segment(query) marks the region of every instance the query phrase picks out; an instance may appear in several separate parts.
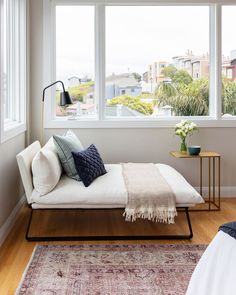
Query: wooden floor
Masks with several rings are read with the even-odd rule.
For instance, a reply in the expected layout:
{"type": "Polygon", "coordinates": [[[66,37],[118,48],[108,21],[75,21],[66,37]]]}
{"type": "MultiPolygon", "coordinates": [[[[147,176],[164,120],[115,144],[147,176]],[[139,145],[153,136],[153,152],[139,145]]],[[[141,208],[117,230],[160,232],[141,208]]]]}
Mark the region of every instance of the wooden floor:
{"type": "MultiPolygon", "coordinates": [[[[83,218],[80,221],[80,225],[78,225],[78,216],[73,212],[68,215],[68,212],[44,212],[43,219],[41,212],[34,220],[32,233],[37,234],[45,233],[46,228],[49,235],[60,229],[60,233],[66,231],[70,234],[81,234],[85,233],[96,234],[117,234],[118,232],[124,234],[130,234],[130,231],[142,234],[147,234],[147,231],[161,231],[162,227],[153,225],[150,229],[141,223],[133,223],[130,227],[125,224],[122,217],[118,213],[112,214],[106,212],[106,211],[93,214],[93,212],[84,214],[83,218]]],[[[3,295],[7,294],[12,295],[17,287],[23,272],[28,263],[36,243],[32,242],[27,242],[24,237],[30,211],[28,207],[24,207],[21,212],[16,224],[3,245],[0,249],[0,294],[3,295]]],[[[161,241],[108,241],[98,242],[60,242],[63,244],[89,243],[90,244],[107,243],[111,244],[118,243],[124,244],[139,243],[177,243],[182,244],[186,243],[195,244],[208,244],[217,232],[219,225],[231,221],[236,220],[236,199],[223,199],[221,211],[213,212],[190,212],[194,235],[191,241],[182,240],[178,241],[169,240],[161,241]]],[[[185,221],[181,213],[177,220],[177,225],[172,228],[172,224],[164,229],[178,234],[186,230],[185,221]]]]}

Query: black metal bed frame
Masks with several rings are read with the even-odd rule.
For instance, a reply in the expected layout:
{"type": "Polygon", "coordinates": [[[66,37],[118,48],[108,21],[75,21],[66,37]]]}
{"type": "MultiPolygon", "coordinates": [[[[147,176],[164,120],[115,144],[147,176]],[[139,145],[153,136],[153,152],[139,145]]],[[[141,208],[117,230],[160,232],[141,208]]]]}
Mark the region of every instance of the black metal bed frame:
{"type": "MultiPolygon", "coordinates": [[[[33,210],[31,206],[31,211],[27,228],[25,237],[27,241],[76,241],[109,240],[165,240],[172,239],[170,240],[179,239],[190,239],[193,237],[193,233],[190,219],[188,207],[178,207],[177,210],[181,212],[185,212],[186,217],[189,231],[189,234],[171,235],[131,235],[133,236],[127,235],[118,235],[107,236],[103,235],[95,236],[29,236],[30,228],[33,216],[33,211],[46,210],[79,210],[75,208],[63,208],[58,209],[58,208],[53,209],[53,208],[34,209],[33,210]]],[[[98,209],[94,209],[78,209],[81,210],[100,210],[98,209]]],[[[114,210],[109,208],[110,209],[99,209],[102,210],[114,210]]]]}

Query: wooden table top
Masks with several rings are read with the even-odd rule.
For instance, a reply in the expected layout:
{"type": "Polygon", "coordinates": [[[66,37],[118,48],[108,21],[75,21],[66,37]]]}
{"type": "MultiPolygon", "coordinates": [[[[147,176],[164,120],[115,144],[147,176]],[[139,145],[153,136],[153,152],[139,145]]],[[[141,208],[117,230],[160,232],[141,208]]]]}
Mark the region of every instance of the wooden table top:
{"type": "Polygon", "coordinates": [[[171,151],[170,154],[175,157],[178,158],[205,158],[214,157],[218,157],[222,156],[218,153],[211,151],[204,151],[199,153],[199,155],[191,155],[186,152],[175,151],[171,151]]]}

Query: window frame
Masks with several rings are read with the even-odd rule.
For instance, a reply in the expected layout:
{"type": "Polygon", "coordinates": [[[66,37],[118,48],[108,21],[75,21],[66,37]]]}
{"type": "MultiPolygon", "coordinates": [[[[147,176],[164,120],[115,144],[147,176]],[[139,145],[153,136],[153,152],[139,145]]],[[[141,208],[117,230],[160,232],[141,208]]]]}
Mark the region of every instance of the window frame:
{"type": "MultiPolygon", "coordinates": [[[[55,80],[55,56],[56,51],[55,44],[55,9],[56,5],[93,5],[95,9],[95,97],[98,107],[98,114],[97,118],[82,118],[75,120],[68,120],[66,117],[62,118],[55,117],[55,100],[53,95],[55,90],[48,91],[44,116],[44,128],[155,128],[172,127],[182,119],[189,119],[197,123],[199,127],[236,127],[236,116],[226,117],[221,117],[221,19],[221,5],[214,1],[205,2],[201,0],[196,2],[184,0],[180,2],[179,1],[167,0],[165,3],[153,0],[146,3],[142,0],[129,0],[128,2],[121,0],[114,1],[114,0],[107,1],[97,0],[86,2],[82,0],[75,0],[71,1],[61,0],[44,0],[44,86],[48,85],[55,80]],[[210,76],[209,83],[210,87],[209,92],[209,116],[195,116],[187,117],[179,116],[171,117],[119,118],[109,118],[105,117],[105,42],[105,10],[106,6],[165,6],[169,5],[178,6],[205,6],[209,7],[209,54],[210,76]]],[[[233,5],[234,1],[228,1],[225,5],[233,5]]]]}
{"type": "Polygon", "coordinates": [[[9,28],[5,27],[3,13],[3,0],[1,0],[0,34],[0,50],[1,54],[0,67],[0,136],[0,142],[4,142],[26,131],[26,31],[26,0],[19,0],[15,2],[15,5],[11,4],[10,8],[11,12],[6,15],[6,20],[9,24],[9,28]],[[6,95],[4,95],[4,77],[3,68],[4,58],[6,58],[7,66],[7,75],[9,83],[6,88],[12,91],[7,90],[6,95]],[[9,118],[5,118],[4,103],[5,98],[10,105],[10,114],[9,118]],[[6,45],[3,39],[4,31],[5,29],[7,38],[11,37],[10,40],[6,40],[6,45]],[[10,53],[9,55],[5,54],[5,45],[10,53]]]}

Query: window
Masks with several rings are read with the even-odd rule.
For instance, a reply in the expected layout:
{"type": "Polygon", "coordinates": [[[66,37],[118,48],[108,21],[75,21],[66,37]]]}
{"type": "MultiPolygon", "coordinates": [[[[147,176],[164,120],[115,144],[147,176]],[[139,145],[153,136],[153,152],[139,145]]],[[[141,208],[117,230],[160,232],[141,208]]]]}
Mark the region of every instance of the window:
{"type": "Polygon", "coordinates": [[[58,79],[63,80],[74,99],[74,104],[64,110],[57,105],[59,89],[47,102],[53,106],[48,108],[45,126],[49,128],[60,127],[146,127],[171,126],[183,117],[198,121],[199,126],[236,126],[236,122],[228,118],[235,119],[236,111],[236,98],[234,103],[234,81],[236,74],[236,61],[234,65],[234,51],[233,26],[234,14],[236,6],[227,6],[212,2],[208,5],[195,2],[191,6],[187,0],[182,1],[179,5],[167,0],[165,5],[160,5],[154,0],[147,5],[141,1],[122,4],[121,0],[108,2],[95,0],[86,5],[80,0],[73,0],[70,5],[64,0],[44,0],[45,18],[45,80],[43,84],[47,85],[58,79]],[[70,46],[63,45],[65,34],[67,42],[70,46]],[[65,122],[66,117],[77,120],[65,122]],[[223,56],[221,64],[220,55],[222,50],[223,56]],[[220,78],[222,72],[223,88],[220,78]],[[218,41],[222,39],[222,48],[218,41]],[[230,63],[228,57],[232,57],[230,63]],[[222,21],[222,32],[220,27],[222,21]]]}
{"type": "Polygon", "coordinates": [[[0,74],[1,80],[0,88],[1,96],[1,140],[4,141],[20,132],[25,131],[25,108],[26,86],[26,9],[26,5],[25,1],[15,0],[1,0],[1,16],[0,20],[1,32],[1,70],[0,74]]]}
{"type": "Polygon", "coordinates": [[[59,106],[59,96],[60,88],[57,89],[56,94],[56,116],[70,116],[70,118],[77,117],[92,117],[96,115],[97,107],[94,92],[95,86],[94,77],[95,79],[94,65],[95,67],[94,54],[94,6],[60,6],[56,6],[56,80],[63,80],[73,100],[74,104],[65,108],[59,106]]]}
{"type": "Polygon", "coordinates": [[[235,17],[236,10],[236,6],[223,6],[222,9],[222,101],[223,99],[222,108],[222,113],[223,117],[230,117],[236,115],[236,39],[232,36],[234,36],[234,29],[236,24],[235,17]]]}
{"type": "Polygon", "coordinates": [[[117,112],[113,109],[122,104],[123,116],[134,117],[161,117],[166,116],[165,110],[167,106],[171,109],[172,116],[205,116],[209,114],[208,107],[209,91],[208,87],[209,71],[209,6],[106,6],[106,13],[106,116],[117,116],[117,112]],[[148,69],[152,69],[148,75],[148,82],[144,81],[143,75],[148,69]],[[194,65],[197,65],[197,73],[194,72],[194,65]],[[125,88],[120,94],[120,88],[125,88]],[[188,59],[189,66],[185,63],[188,59]]]}

